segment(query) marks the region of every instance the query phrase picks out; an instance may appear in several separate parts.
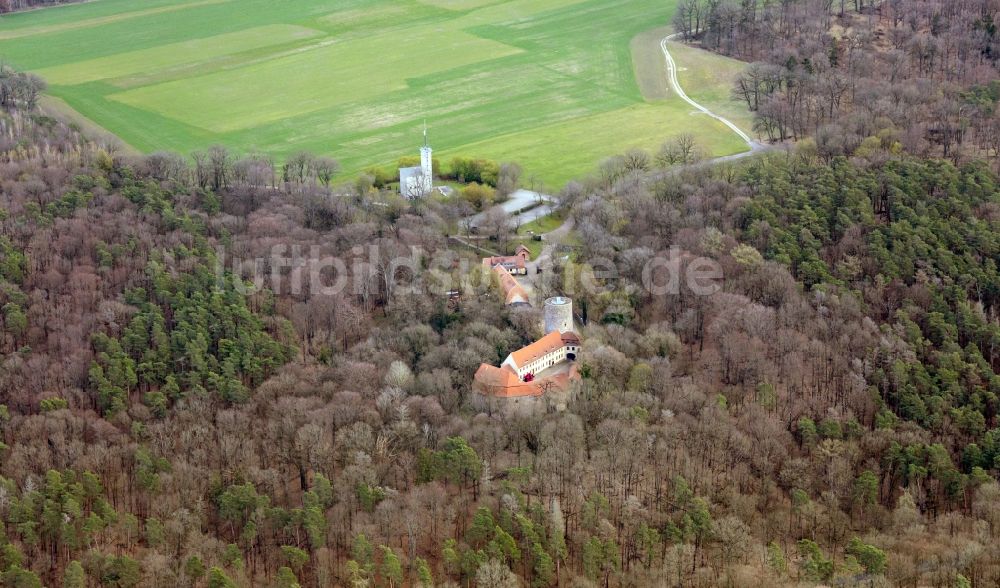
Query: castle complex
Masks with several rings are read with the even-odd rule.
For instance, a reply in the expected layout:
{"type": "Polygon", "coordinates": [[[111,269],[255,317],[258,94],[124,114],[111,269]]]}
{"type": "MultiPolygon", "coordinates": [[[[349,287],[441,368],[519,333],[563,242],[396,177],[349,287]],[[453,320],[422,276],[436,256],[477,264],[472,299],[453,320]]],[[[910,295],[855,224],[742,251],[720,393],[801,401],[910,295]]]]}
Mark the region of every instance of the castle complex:
{"type": "Polygon", "coordinates": [[[567,389],[572,381],[579,380],[580,376],[575,362],[581,349],[581,337],[573,330],[572,301],[564,297],[555,297],[545,301],[544,312],[545,336],[529,345],[509,354],[499,367],[481,363],[474,377],[475,387],[485,396],[502,398],[539,397],[548,392],[567,389]]]}

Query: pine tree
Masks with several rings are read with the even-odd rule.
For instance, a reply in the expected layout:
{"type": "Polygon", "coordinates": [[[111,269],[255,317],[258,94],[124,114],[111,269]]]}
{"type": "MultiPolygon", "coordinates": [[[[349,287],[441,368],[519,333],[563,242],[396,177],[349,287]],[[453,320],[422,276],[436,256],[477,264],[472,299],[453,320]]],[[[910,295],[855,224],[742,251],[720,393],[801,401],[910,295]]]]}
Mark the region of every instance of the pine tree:
{"type": "Polygon", "coordinates": [[[542,547],[540,543],[535,543],[532,548],[532,557],[534,560],[532,586],[536,588],[544,588],[550,586],[554,578],[555,566],[552,559],[549,555],[542,547]]]}
{"type": "Polygon", "coordinates": [[[301,588],[301,587],[295,574],[292,569],[284,565],[283,567],[279,568],[277,576],[277,588],[301,588]]]}
{"type": "Polygon", "coordinates": [[[351,553],[353,559],[369,577],[374,568],[374,562],[373,558],[374,550],[364,533],[359,533],[354,540],[351,553]]]}
{"type": "Polygon", "coordinates": [[[208,588],[237,588],[237,585],[225,574],[221,568],[217,567],[212,567],[209,572],[208,577],[208,588]]]}
{"type": "Polygon", "coordinates": [[[496,525],[491,512],[487,507],[478,508],[468,529],[465,537],[467,542],[474,548],[482,548],[492,539],[496,525]]]}
{"type": "Polygon", "coordinates": [[[414,565],[417,575],[419,588],[432,588],[434,584],[433,577],[427,561],[419,557],[414,559],[414,565]]]}
{"type": "Polygon", "coordinates": [[[64,575],[63,584],[63,588],[86,588],[86,575],[82,566],[79,561],[73,560],[67,566],[64,575]]]}
{"type": "Polygon", "coordinates": [[[397,585],[401,585],[403,580],[403,572],[401,562],[390,547],[382,545],[380,548],[382,552],[382,562],[380,570],[383,579],[388,580],[389,587],[392,588],[397,585]]]}

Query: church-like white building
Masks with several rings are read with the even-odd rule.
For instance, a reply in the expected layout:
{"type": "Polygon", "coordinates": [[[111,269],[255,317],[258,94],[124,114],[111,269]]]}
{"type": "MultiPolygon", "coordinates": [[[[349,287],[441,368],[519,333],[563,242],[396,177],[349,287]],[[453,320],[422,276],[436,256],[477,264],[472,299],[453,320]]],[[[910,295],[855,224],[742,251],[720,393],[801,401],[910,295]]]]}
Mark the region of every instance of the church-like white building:
{"type": "Polygon", "coordinates": [[[420,150],[421,166],[399,168],[400,192],[404,197],[411,199],[425,196],[431,193],[433,189],[432,149],[429,145],[427,135],[427,129],[425,124],[424,129],[424,143],[420,150]]]}

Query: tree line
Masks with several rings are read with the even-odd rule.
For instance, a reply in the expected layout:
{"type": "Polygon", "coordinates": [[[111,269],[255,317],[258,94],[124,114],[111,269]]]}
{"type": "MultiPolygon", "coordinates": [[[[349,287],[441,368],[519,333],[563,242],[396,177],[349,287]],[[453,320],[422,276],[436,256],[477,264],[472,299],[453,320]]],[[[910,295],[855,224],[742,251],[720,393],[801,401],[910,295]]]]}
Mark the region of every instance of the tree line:
{"type": "Polygon", "coordinates": [[[1000,6],[995,1],[965,0],[943,3],[924,0],[860,1],[852,3],[823,1],[763,2],[756,0],[741,2],[687,0],[681,3],[673,21],[676,29],[705,48],[751,62],[734,86],[733,95],[755,113],[755,132],[772,141],[813,137],[826,155],[851,154],[866,137],[877,136],[915,154],[940,156],[959,161],[986,155],[1000,166],[1000,112],[997,99],[1000,41],[994,24],[1000,16],[1000,6]]]}
{"type": "Polygon", "coordinates": [[[8,13],[36,8],[40,8],[82,1],[84,0],[0,0],[0,13],[8,13]]]}
{"type": "Polygon", "coordinates": [[[1000,582],[996,536],[1000,529],[997,328],[1000,180],[987,165],[910,153],[873,129],[851,148],[832,153],[820,139],[749,162],[665,169],[700,157],[692,137],[671,141],[655,156],[636,150],[607,160],[593,177],[570,183],[558,197],[576,227],[555,267],[535,280],[537,293],[572,295],[585,345],[578,361],[582,380],[560,411],[542,401],[535,410],[505,411],[471,389],[472,373],[540,336],[538,310],[505,308],[489,284],[477,284],[455,302],[442,295],[401,296],[390,259],[413,251],[477,260],[447,248],[446,238],[473,207],[465,198],[407,201],[367,180],[325,182],[312,155],[284,168],[263,154],[239,155],[219,146],[188,157],[172,154],[131,157],[20,107],[0,116],[0,313],[3,353],[0,381],[0,572],[14,586],[530,586],[994,585],[1000,582]],[[247,293],[213,279],[217,252],[265,260],[276,242],[359,262],[350,287],[333,297],[264,289],[247,293]],[[650,257],[674,248],[683,267],[702,257],[724,268],[720,291],[704,297],[684,286],[671,296],[653,296],[644,286],[650,257]],[[378,244],[375,257],[357,251],[378,244]]]}

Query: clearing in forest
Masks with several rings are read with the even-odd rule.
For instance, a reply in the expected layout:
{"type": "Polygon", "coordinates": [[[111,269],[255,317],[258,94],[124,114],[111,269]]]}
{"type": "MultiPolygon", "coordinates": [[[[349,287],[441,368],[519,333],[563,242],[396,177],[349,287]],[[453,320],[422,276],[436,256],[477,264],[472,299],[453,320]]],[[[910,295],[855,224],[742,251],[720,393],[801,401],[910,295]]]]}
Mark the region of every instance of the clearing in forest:
{"type": "MultiPolygon", "coordinates": [[[[735,154],[747,148],[736,135],[716,121],[692,114],[689,106],[657,86],[664,73],[657,26],[670,22],[673,0],[235,0],[95,0],[90,2],[5,16],[0,21],[0,58],[46,77],[63,115],[72,110],[140,151],[172,150],[185,153],[218,143],[240,151],[258,150],[282,157],[302,149],[339,158],[348,173],[411,154],[420,141],[420,127],[426,118],[437,154],[443,162],[455,155],[517,161],[552,191],[569,178],[592,171],[602,158],[635,147],[653,149],[678,133],[693,132],[713,155],[735,154]]],[[[693,81],[688,94],[745,126],[746,114],[728,100],[728,88],[740,64],[706,53],[682,48],[674,54],[682,69],[680,82],[693,81]]]]}

